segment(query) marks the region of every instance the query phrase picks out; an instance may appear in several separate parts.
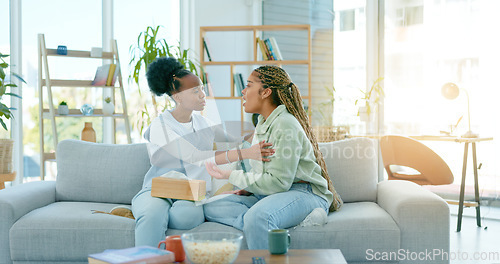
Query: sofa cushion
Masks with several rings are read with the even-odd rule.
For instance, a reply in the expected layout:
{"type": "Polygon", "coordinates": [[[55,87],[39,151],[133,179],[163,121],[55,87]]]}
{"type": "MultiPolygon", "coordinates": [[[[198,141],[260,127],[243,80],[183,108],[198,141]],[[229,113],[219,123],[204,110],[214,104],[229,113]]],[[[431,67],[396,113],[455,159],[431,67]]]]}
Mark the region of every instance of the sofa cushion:
{"type": "Polygon", "coordinates": [[[114,249],[134,247],[134,237],[135,221],[128,218],[104,214],[92,214],[91,210],[109,211],[118,204],[89,203],[75,202],[58,202],[32,211],[21,218],[13,225],[10,231],[10,242],[11,256],[13,261],[85,261],[89,253],[98,253],[108,249],[114,249]]]}
{"type": "Polygon", "coordinates": [[[344,202],[376,201],[378,172],[378,156],[377,141],[369,138],[355,138],[351,139],[324,143],[319,143],[319,147],[324,156],[329,175],[336,190],[344,202]]]}
{"type": "Polygon", "coordinates": [[[101,202],[114,203],[130,204],[133,197],[142,187],[144,176],[150,167],[149,157],[145,143],[121,145],[101,144],[75,140],[64,140],[59,143],[56,154],[57,162],[56,201],[63,201],[101,202]]]}
{"type": "Polygon", "coordinates": [[[357,203],[344,203],[343,207],[338,211],[329,214],[327,224],[322,226],[296,227],[290,229],[291,243],[290,248],[303,249],[318,249],[327,248],[340,249],[347,260],[352,261],[367,261],[367,250],[374,250],[371,252],[397,252],[400,247],[400,231],[397,225],[389,214],[375,203],[371,202],[361,202],[357,203]]]}

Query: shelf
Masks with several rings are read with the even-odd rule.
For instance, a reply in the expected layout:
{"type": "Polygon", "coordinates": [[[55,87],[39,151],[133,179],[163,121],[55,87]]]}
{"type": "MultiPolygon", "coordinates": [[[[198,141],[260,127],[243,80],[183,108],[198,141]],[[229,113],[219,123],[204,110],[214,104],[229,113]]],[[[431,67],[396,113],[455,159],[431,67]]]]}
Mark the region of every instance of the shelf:
{"type": "MultiPolygon", "coordinates": [[[[69,114],[67,115],[62,115],[58,114],[56,108],[55,111],[54,116],[57,117],[72,117],[76,118],[81,117],[103,117],[122,118],[126,118],[126,115],[123,113],[116,113],[112,115],[105,115],[102,113],[102,109],[94,109],[94,114],[92,115],[83,115],[79,109],[69,109],[69,114]]],[[[45,119],[49,119],[51,118],[49,109],[43,109],[43,118],[45,119]]]]}
{"type": "MultiPolygon", "coordinates": [[[[110,141],[116,145],[117,125],[116,127],[117,119],[123,119],[128,144],[132,144],[131,133],[131,129],[127,112],[127,104],[120,69],[117,76],[118,80],[115,85],[109,86],[102,85],[96,86],[92,85],[93,80],[51,79],[49,73],[49,57],[53,60],[54,57],[58,57],[62,61],[67,58],[96,59],[103,63],[112,63],[120,66],[116,39],[111,41],[111,52],[102,52],[102,56],[91,56],[91,51],[72,50],[68,50],[66,55],[57,54],[57,49],[46,49],[45,38],[44,34],[38,34],[38,103],[40,146],[40,174],[43,181],[45,174],[45,161],[55,161],[55,151],[59,142],[58,129],[57,123],[62,121],[59,119],[64,117],[75,118],[100,118],[108,124],[111,131],[110,141]],[[121,103],[120,112],[109,115],[104,115],[102,109],[95,108],[92,115],[83,115],[79,109],[69,109],[67,116],[58,114],[58,105],[52,102],[60,101],[62,95],[59,93],[64,90],[76,98],[82,97],[71,90],[75,88],[101,88],[103,96],[112,96],[114,104],[117,92],[121,99],[121,103]],[[46,148],[46,138],[51,137],[52,145],[46,148]],[[54,96],[52,87],[58,87],[54,96]],[[48,123],[43,121],[48,119],[48,123]]],[[[73,62],[67,61],[65,66],[70,68],[73,62]]],[[[94,93],[94,91],[85,90],[85,93],[94,93]]]]}
{"type": "Polygon", "coordinates": [[[204,27],[200,28],[200,30],[205,32],[214,31],[250,31],[254,30],[263,31],[278,31],[305,30],[309,30],[310,26],[310,25],[305,24],[302,24],[298,25],[260,25],[238,26],[212,26],[204,27]]]}
{"type": "MultiPolygon", "coordinates": [[[[67,80],[55,79],[51,79],[50,82],[50,86],[53,87],[58,87],[79,88],[119,88],[121,87],[111,86],[98,86],[92,85],[92,80],[67,80]]],[[[46,82],[46,78],[41,80],[41,85],[45,87],[47,86],[46,82]]]]}
{"type": "MultiPolygon", "coordinates": [[[[311,53],[311,28],[309,24],[302,24],[300,25],[253,25],[231,26],[214,26],[200,27],[199,45],[200,65],[203,68],[209,68],[209,66],[229,66],[229,76],[230,78],[227,96],[207,96],[207,99],[226,100],[243,100],[241,96],[237,96],[237,91],[234,79],[235,70],[237,65],[252,66],[259,65],[276,65],[282,67],[282,65],[300,65],[305,67],[302,75],[307,75],[307,96],[302,96],[302,100],[307,100],[307,105],[311,107],[312,99],[311,94],[312,80],[311,76],[312,72],[311,53]],[[307,34],[307,48],[304,49],[302,58],[307,58],[302,60],[265,60],[260,58],[259,54],[262,55],[262,50],[256,39],[260,37],[260,33],[265,31],[303,31],[304,34],[307,34]],[[249,47],[249,60],[231,61],[205,61],[205,37],[212,34],[206,34],[209,32],[230,32],[225,34],[233,34],[240,31],[248,31],[248,36],[252,35],[249,47]]],[[[240,120],[244,121],[244,115],[243,104],[241,104],[240,113],[240,120]]],[[[210,49],[225,49],[222,43],[220,47],[213,46],[213,42],[210,49]]],[[[241,122],[241,131],[246,132],[243,126],[243,122],[241,122]]],[[[247,82],[244,79],[244,84],[247,82]]]]}
{"type": "Polygon", "coordinates": [[[115,58],[112,56],[114,56],[113,52],[102,52],[102,56],[96,57],[92,57],[90,56],[91,52],[89,51],[69,50],[67,50],[67,55],[63,55],[57,54],[57,49],[46,49],[47,55],[48,56],[64,57],[81,58],[85,58],[106,59],[111,59],[115,58]]]}
{"type": "Polygon", "coordinates": [[[308,60],[266,60],[268,61],[263,60],[261,61],[210,61],[200,62],[201,65],[207,65],[205,66],[212,65],[277,65],[281,64],[281,65],[302,64],[306,65],[310,63],[309,62],[308,60]]]}

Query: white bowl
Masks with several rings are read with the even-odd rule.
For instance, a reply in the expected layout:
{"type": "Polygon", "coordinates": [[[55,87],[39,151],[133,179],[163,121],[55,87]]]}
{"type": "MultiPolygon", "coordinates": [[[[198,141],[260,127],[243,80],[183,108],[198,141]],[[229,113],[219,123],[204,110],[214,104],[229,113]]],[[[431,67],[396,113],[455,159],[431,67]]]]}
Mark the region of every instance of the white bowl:
{"type": "Polygon", "coordinates": [[[234,262],[238,255],[243,237],[241,234],[228,232],[198,232],[196,233],[186,233],[181,236],[183,246],[187,257],[192,264],[230,264],[234,262]]]}

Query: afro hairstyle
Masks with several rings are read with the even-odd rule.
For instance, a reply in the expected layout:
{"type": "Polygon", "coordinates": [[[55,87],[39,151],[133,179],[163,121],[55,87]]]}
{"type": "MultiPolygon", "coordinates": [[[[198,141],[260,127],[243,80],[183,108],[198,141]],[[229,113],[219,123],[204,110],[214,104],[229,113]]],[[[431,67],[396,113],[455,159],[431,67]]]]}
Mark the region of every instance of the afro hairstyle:
{"type": "Polygon", "coordinates": [[[191,72],[185,69],[183,64],[180,63],[176,58],[172,57],[160,57],[153,61],[148,67],[146,75],[148,85],[150,89],[155,95],[160,96],[164,94],[168,94],[170,96],[180,89],[180,83],[179,79],[191,73],[191,72]]]}

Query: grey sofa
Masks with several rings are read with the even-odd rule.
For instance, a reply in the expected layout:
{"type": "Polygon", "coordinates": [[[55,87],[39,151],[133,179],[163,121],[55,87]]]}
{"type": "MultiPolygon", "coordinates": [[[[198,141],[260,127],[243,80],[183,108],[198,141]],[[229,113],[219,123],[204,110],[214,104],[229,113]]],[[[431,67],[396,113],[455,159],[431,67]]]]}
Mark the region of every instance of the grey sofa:
{"type": "MultiPolygon", "coordinates": [[[[130,204],[132,198],[141,188],[143,177],[149,167],[148,155],[145,144],[118,145],[98,144],[74,140],[61,141],[57,150],[58,177],[56,181],[31,182],[0,191],[0,263],[86,263],[88,254],[100,252],[106,249],[134,247],[134,221],[127,218],[102,214],[92,214],[91,210],[108,211],[117,205],[130,204]]],[[[378,150],[376,141],[360,138],[320,144],[330,174],[337,190],[345,203],[340,211],[329,214],[327,224],[322,226],[300,227],[289,228],[292,239],[291,248],[340,248],[348,263],[371,262],[450,263],[439,255],[429,259],[428,252],[449,251],[449,207],[440,197],[411,182],[401,181],[388,181],[378,182],[377,171],[378,150]]],[[[227,230],[238,232],[234,228],[215,223],[206,222],[191,231],[227,230]]],[[[180,234],[186,231],[169,229],[168,234],[180,234]]]]}

